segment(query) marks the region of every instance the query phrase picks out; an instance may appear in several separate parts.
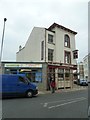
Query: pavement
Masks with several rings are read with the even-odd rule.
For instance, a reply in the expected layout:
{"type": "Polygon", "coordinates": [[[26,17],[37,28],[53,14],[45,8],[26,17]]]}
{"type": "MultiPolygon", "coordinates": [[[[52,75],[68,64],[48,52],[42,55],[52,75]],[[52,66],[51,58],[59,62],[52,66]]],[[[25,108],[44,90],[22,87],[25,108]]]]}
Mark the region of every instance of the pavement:
{"type": "MultiPolygon", "coordinates": [[[[75,91],[88,89],[88,86],[80,86],[72,88],[59,89],[55,90],[55,93],[59,93],[66,92],[75,91]]],[[[39,91],[38,94],[47,94],[51,93],[50,89],[49,91],[45,90],[42,91],[39,91]]]]}

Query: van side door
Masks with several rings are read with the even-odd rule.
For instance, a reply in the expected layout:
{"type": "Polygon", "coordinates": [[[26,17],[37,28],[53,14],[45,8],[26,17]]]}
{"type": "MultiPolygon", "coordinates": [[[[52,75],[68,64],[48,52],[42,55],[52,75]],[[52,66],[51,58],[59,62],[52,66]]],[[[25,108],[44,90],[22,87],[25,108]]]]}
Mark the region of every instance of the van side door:
{"type": "Polygon", "coordinates": [[[28,81],[26,81],[24,77],[20,76],[18,76],[17,91],[17,93],[23,94],[24,93],[29,89],[28,81]]]}

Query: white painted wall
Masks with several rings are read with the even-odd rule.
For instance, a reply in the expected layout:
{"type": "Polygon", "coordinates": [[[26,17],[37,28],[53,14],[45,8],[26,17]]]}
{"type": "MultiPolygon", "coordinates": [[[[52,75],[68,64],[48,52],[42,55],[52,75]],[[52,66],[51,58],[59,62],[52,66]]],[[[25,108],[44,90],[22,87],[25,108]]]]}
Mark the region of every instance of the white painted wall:
{"type": "Polygon", "coordinates": [[[21,51],[17,53],[17,55],[16,59],[17,57],[16,61],[27,61],[32,62],[33,61],[37,62],[41,61],[41,41],[44,41],[44,46],[45,44],[45,28],[34,27],[25,45],[25,48],[21,50],[21,51]]]}
{"type": "Polygon", "coordinates": [[[71,52],[71,64],[76,64],[77,61],[74,59],[73,58],[73,52],[72,51],[76,49],[75,40],[75,35],[69,32],[68,32],[56,27],[56,28],[52,30],[56,32],[54,34],[54,38],[55,46],[54,44],[51,48],[50,46],[51,49],[53,47],[55,52],[54,53],[54,59],[55,61],[53,62],[59,62],[64,63],[64,52],[65,50],[71,52]],[[64,35],[67,34],[68,34],[70,38],[70,48],[64,47],[64,35]]]}
{"type": "Polygon", "coordinates": [[[54,55],[53,58],[54,56],[53,61],[56,61],[55,56],[55,33],[51,32],[47,30],[46,33],[46,62],[48,62],[48,49],[53,49],[54,51],[54,55]],[[53,35],[53,45],[52,43],[48,43],[48,34],[53,35]]]}

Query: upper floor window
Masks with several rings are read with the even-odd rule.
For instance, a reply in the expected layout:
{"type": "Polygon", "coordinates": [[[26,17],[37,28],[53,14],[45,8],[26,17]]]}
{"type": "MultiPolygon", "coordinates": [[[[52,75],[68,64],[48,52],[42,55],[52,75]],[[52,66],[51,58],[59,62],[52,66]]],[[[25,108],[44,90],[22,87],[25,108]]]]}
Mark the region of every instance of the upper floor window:
{"type": "Polygon", "coordinates": [[[49,43],[53,43],[53,35],[49,34],[48,35],[48,41],[49,43]]]}
{"type": "Polygon", "coordinates": [[[65,62],[66,64],[70,64],[71,62],[71,53],[67,51],[65,51],[65,62]]]}
{"type": "Polygon", "coordinates": [[[70,37],[66,34],[64,37],[64,46],[70,48],[70,37]]]}
{"type": "Polygon", "coordinates": [[[78,50],[74,50],[73,53],[73,59],[77,59],[78,57],[78,50]]]}
{"type": "Polygon", "coordinates": [[[54,50],[52,49],[48,49],[48,59],[49,61],[53,61],[53,54],[54,50]]]}

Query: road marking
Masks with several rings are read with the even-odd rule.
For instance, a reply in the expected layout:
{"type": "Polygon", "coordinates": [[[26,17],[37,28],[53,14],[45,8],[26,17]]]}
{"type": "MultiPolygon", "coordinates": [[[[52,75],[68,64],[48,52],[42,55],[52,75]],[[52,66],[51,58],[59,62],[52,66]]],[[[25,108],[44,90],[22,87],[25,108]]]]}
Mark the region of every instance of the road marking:
{"type": "Polygon", "coordinates": [[[85,97],[81,97],[79,98],[67,99],[63,100],[55,101],[42,103],[40,103],[45,105],[43,105],[44,107],[47,103],[48,106],[48,104],[57,103],[65,101],[70,101],[80,99],[86,98],[85,97]]]}
{"type": "Polygon", "coordinates": [[[64,103],[57,105],[48,107],[48,109],[54,108],[66,105],[77,102],[85,100],[87,98],[82,97],[84,98],[78,98],[77,100],[73,100],[69,102],[64,103]]]}
{"type": "Polygon", "coordinates": [[[47,107],[48,103],[46,103],[45,102],[44,107],[47,107]]]}

